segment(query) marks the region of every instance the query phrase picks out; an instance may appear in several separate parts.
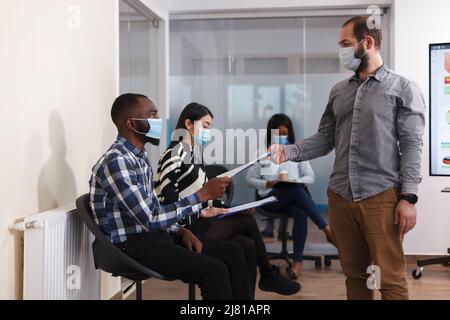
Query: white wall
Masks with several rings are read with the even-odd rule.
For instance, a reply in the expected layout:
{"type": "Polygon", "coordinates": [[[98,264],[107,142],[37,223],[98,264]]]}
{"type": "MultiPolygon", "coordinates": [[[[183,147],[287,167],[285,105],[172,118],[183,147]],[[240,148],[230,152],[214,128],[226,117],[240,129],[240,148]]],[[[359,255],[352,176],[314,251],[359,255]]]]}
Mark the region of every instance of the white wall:
{"type": "MultiPolygon", "coordinates": [[[[2,169],[0,189],[1,201],[0,228],[0,299],[21,298],[21,263],[20,236],[9,232],[7,226],[20,218],[73,202],[77,196],[87,192],[91,167],[102,153],[111,143],[115,135],[109,116],[109,111],[116,94],[116,1],[106,0],[49,0],[41,1],[16,0],[2,2],[0,13],[0,90],[1,94],[0,111],[0,122],[1,150],[0,165],[2,169]],[[69,5],[78,5],[81,10],[81,29],[71,30],[65,26],[69,16],[66,12],[69,5]]],[[[105,298],[118,291],[118,281],[105,282],[102,290],[105,298]]]]}
{"type": "MultiPolygon", "coordinates": [[[[400,74],[417,82],[422,89],[428,102],[428,44],[435,42],[450,42],[450,28],[448,28],[448,12],[450,12],[450,0],[440,0],[415,1],[407,0],[266,0],[220,0],[215,1],[203,0],[169,0],[169,11],[175,13],[208,11],[215,12],[222,10],[238,11],[266,9],[313,8],[335,8],[365,6],[372,4],[392,4],[391,16],[393,37],[390,41],[394,59],[391,63],[391,67],[400,74]]],[[[447,249],[450,245],[450,218],[448,204],[450,200],[448,194],[444,194],[439,191],[450,184],[450,178],[430,177],[428,172],[429,160],[428,128],[426,128],[425,145],[423,157],[423,171],[424,179],[420,189],[418,209],[418,223],[415,229],[407,235],[405,242],[405,249],[408,254],[445,254],[447,249]]]]}
{"type": "MultiPolygon", "coordinates": [[[[394,34],[394,43],[395,71],[417,82],[424,92],[427,103],[429,98],[428,85],[428,43],[450,42],[450,32],[448,16],[450,9],[450,0],[431,0],[423,1],[395,0],[394,12],[395,29],[394,34]]],[[[430,253],[445,254],[450,246],[450,195],[439,192],[445,187],[450,186],[450,177],[429,177],[429,136],[427,127],[425,137],[425,143],[423,165],[423,171],[424,179],[419,192],[420,201],[418,205],[418,222],[417,226],[406,239],[406,251],[412,253],[430,253]]]]}

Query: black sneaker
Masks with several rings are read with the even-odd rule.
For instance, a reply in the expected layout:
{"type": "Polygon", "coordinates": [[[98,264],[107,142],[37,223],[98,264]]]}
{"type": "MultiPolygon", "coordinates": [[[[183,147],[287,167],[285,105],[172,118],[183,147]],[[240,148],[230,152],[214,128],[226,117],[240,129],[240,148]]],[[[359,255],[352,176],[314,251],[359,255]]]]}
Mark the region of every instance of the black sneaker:
{"type": "Polygon", "coordinates": [[[258,286],[261,290],[275,292],[282,295],[291,295],[295,294],[301,290],[301,286],[298,282],[290,280],[281,274],[278,267],[272,265],[272,272],[261,275],[258,286]]]}

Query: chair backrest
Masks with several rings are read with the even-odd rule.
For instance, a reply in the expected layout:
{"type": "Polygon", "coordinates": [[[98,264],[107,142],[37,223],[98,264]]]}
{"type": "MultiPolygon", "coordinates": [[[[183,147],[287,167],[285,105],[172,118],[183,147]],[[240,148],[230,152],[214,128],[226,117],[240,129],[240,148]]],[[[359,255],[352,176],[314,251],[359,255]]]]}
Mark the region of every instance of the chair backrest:
{"type": "Polygon", "coordinates": [[[117,275],[133,275],[140,274],[158,278],[165,279],[165,277],[145,267],[127,255],[112,243],[108,237],[101,231],[95,223],[91,211],[89,201],[89,194],[84,194],[76,200],[76,204],[78,215],[83,222],[94,236],[95,240],[93,244],[93,251],[96,268],[103,270],[103,271],[117,275]]]}
{"type": "MultiPolygon", "coordinates": [[[[204,166],[207,178],[210,179],[214,178],[221,174],[226,172],[229,171],[226,167],[221,165],[214,164],[212,165],[208,165],[204,166]]],[[[226,200],[225,198],[224,202],[226,206],[231,206],[232,200],[233,199],[234,189],[233,182],[231,182],[228,186],[225,192],[226,200]]]]}

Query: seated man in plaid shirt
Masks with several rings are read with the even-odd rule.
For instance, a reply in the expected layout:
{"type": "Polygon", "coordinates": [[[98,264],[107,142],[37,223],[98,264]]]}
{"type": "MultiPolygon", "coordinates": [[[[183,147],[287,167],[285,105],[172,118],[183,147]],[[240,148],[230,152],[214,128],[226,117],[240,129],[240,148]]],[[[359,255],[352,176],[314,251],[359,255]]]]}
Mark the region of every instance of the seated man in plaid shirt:
{"type": "Polygon", "coordinates": [[[144,146],[148,142],[157,145],[161,134],[162,122],[152,101],[145,96],[136,94],[125,94],[118,97],[113,104],[111,112],[112,119],[118,130],[117,140],[113,144],[93,167],[90,182],[90,202],[95,222],[114,244],[140,263],[168,277],[176,278],[185,282],[197,284],[200,288],[204,299],[237,299],[246,300],[252,298],[252,290],[247,272],[244,254],[240,246],[231,242],[203,238],[199,240],[188,230],[180,227],[175,223],[186,217],[197,213],[203,202],[221,197],[230,182],[229,178],[212,179],[198,192],[170,205],[162,206],[153,192],[152,173],[144,146]]]}

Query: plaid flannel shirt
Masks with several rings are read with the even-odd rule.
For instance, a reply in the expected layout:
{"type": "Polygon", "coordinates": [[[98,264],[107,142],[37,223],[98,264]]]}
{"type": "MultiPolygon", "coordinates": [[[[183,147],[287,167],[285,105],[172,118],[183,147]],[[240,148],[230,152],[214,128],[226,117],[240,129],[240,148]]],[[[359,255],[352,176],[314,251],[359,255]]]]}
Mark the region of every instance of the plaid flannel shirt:
{"type": "Polygon", "coordinates": [[[94,219],[99,227],[110,239],[115,244],[126,241],[130,236],[153,230],[163,230],[177,233],[180,227],[175,223],[188,216],[198,213],[191,208],[202,202],[196,193],[178,201],[172,204],[162,206],[154,193],[152,178],[153,173],[145,150],[139,150],[122,136],[118,135],[117,140],[95,165],[92,170],[92,174],[89,182],[90,186],[90,203],[94,219]]]}

